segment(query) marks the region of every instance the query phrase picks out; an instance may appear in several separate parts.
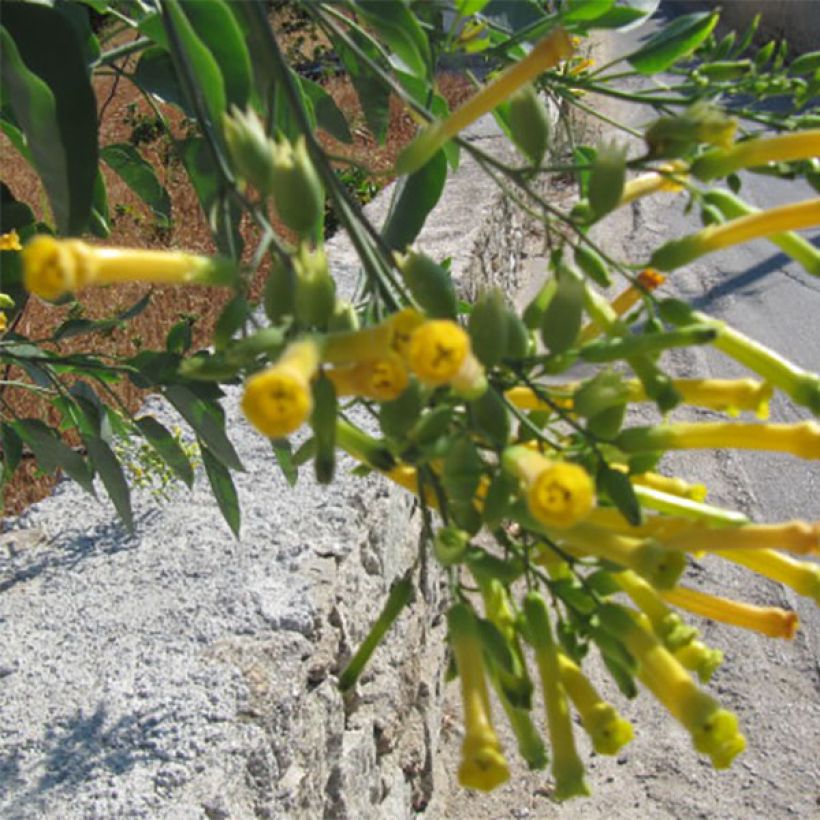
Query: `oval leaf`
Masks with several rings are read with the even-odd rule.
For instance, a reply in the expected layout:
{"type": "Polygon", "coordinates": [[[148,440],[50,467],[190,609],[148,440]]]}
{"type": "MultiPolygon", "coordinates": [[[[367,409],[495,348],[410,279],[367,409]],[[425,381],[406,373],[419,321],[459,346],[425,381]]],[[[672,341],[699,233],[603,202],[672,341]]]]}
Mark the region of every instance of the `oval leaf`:
{"type": "Polygon", "coordinates": [[[134,420],[140,432],[161,458],[177,477],[190,488],[193,484],[194,474],[188,458],[176,438],[159,422],[153,416],[144,416],[134,420]]]}
{"type": "Polygon", "coordinates": [[[118,143],[101,148],[100,156],[109,166],[143,202],[151,208],[155,215],[168,223],[171,217],[171,202],[167,190],[160,184],[151,165],[142,157],[134,146],[128,143],[118,143]]]}
{"type": "Polygon", "coordinates": [[[119,516],[129,531],[133,531],[133,518],[128,485],[121,466],[115,455],[107,443],[101,437],[90,435],[83,437],[88,453],[119,516]]]}

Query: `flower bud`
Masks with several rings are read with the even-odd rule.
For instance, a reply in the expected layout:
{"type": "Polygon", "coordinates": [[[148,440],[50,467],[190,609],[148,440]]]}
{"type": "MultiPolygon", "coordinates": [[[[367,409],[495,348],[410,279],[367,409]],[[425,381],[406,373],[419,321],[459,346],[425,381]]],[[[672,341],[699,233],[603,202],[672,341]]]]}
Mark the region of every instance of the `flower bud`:
{"type": "Polygon", "coordinates": [[[272,190],[278,214],[287,227],[300,233],[307,233],[318,223],[324,206],[324,193],[322,185],[308,154],[304,136],[300,136],[294,145],[284,138],[273,144],[273,165],[272,190]]]}
{"type": "Polygon", "coordinates": [[[546,109],[532,84],[526,84],[509,98],[507,114],[511,137],[516,146],[527,158],[533,166],[539,166],[544,156],[550,139],[550,123],[546,109]]]}
{"type": "Polygon", "coordinates": [[[413,298],[428,315],[434,318],[455,318],[457,310],[457,301],[449,272],[425,254],[408,249],[405,254],[395,253],[395,260],[403,280],[409,289],[413,298]]]}
{"type": "Polygon", "coordinates": [[[323,247],[319,247],[312,251],[303,243],[293,258],[293,264],[296,275],[294,302],[296,317],[303,325],[324,327],[333,313],[336,299],[336,289],[335,282],[329,272],[327,258],[323,247]]]}
{"type": "Polygon", "coordinates": [[[225,115],[223,121],[223,132],[233,168],[238,176],[245,182],[250,182],[263,196],[270,196],[274,190],[273,156],[275,148],[274,142],[269,138],[259,117],[252,109],[242,112],[235,106],[231,106],[231,116],[225,115]]]}

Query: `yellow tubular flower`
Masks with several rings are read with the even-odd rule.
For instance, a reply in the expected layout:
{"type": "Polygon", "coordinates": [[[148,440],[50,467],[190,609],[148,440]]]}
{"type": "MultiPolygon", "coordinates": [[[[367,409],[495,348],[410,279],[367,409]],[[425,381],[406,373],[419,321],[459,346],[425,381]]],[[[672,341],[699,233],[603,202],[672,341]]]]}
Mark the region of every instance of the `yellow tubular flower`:
{"type": "Polygon", "coordinates": [[[633,729],[631,723],[620,716],[616,709],[610,704],[604,701],[580,668],[562,652],[558,651],[558,664],[561,682],[579,714],[585,730],[591,738],[594,750],[599,754],[614,755],[624,746],[633,739],[633,729]]]}
{"type": "Polygon", "coordinates": [[[456,323],[448,320],[435,320],[424,322],[413,331],[408,344],[407,357],[409,366],[422,382],[431,386],[440,386],[452,381],[458,374],[462,366],[470,353],[470,343],[468,334],[456,323]]]}
{"type": "Polygon", "coordinates": [[[699,640],[696,639],[674,651],[674,656],[686,669],[694,671],[701,683],[708,683],[715,672],[723,662],[724,656],[721,650],[711,648],[699,640]]]}
{"type": "Polygon", "coordinates": [[[820,606],[820,565],[804,561],[800,561],[770,549],[718,551],[715,553],[725,559],[741,565],[759,574],[788,586],[799,594],[811,598],[820,606]]]}
{"type": "Polygon", "coordinates": [[[401,175],[411,173],[423,165],[450,139],[473,122],[512,96],[514,92],[557,64],[561,60],[571,56],[573,49],[569,36],[562,28],[557,28],[535,45],[526,57],[505,70],[448,116],[445,120],[432,123],[424,130],[400,153],[396,163],[396,172],[401,175]]]}
{"type": "Polygon", "coordinates": [[[683,266],[703,255],[731,246],[759,238],[770,237],[784,232],[814,227],[820,224],[820,197],[802,202],[788,204],[734,219],[721,224],[711,225],[694,234],[667,242],[655,251],[650,263],[661,270],[668,271],[683,266]]]}
{"type": "Polygon", "coordinates": [[[648,428],[634,428],[623,431],[617,441],[618,446],[628,452],[634,452],[677,449],[710,449],[731,448],[787,452],[806,459],[820,459],[820,424],[811,420],[792,424],[761,424],[728,422],[684,423],[667,424],[648,428]]]}
{"type": "Polygon", "coordinates": [[[638,678],[668,710],[690,733],[697,751],[708,755],[716,769],[728,768],[733,760],[746,746],[745,738],[738,730],[738,723],[735,715],[721,708],[713,698],[700,691],[681,663],[668,651],[652,633],[647,618],[612,605],[605,605],[600,613],[602,624],[622,641],[639,665],[638,678]]]}
{"type": "MultiPolygon", "coordinates": [[[[647,268],[641,272],[637,278],[637,285],[630,285],[615,297],[610,304],[609,318],[622,317],[647,293],[651,292],[661,285],[665,280],[664,276],[651,268],[647,268]]],[[[578,342],[582,344],[598,336],[605,328],[593,320],[582,329],[578,342]]]]}
{"type": "Polygon", "coordinates": [[[651,488],[673,495],[699,502],[706,500],[708,490],[704,484],[692,484],[678,477],[667,476],[650,471],[642,474],[630,476],[630,480],[634,484],[651,488]]]}
{"type": "Polygon", "coordinates": [[[553,755],[551,769],[555,782],[553,795],[558,801],[589,794],[583,763],[577,753],[569,704],[559,670],[558,654],[546,605],[540,595],[530,591],[524,601],[524,611],[527,623],[528,637],[533,646],[546,710],[549,737],[553,755]]]}
{"type": "Polygon", "coordinates": [[[0,235],[0,251],[20,251],[22,247],[17,231],[13,229],[9,232],[0,235]]]}
{"type": "Polygon", "coordinates": [[[390,350],[393,337],[393,331],[388,321],[380,324],[353,331],[347,331],[327,334],[324,338],[322,349],[322,358],[323,362],[334,364],[341,364],[354,363],[379,357],[386,353],[390,350]]]}
{"type": "Polygon", "coordinates": [[[259,431],[270,438],[281,438],[294,432],[309,418],[313,405],[310,382],[316,373],[319,365],[319,347],[313,339],[306,339],[291,343],[277,362],[267,369],[253,375],[247,380],[241,406],[246,416],[259,431]]]}
{"type": "Polygon", "coordinates": [[[465,604],[455,604],[448,613],[449,640],[456,662],[460,681],[464,714],[465,737],[462,746],[462,758],[458,773],[459,783],[465,787],[489,792],[509,779],[509,770],[491,721],[489,700],[485,678],[482,647],[476,633],[473,613],[465,604]]]}
{"type": "Polygon", "coordinates": [[[676,192],[683,189],[683,184],[688,178],[685,172],[688,165],[680,159],[661,165],[658,172],[651,172],[637,177],[627,182],[624,187],[619,205],[625,205],[641,197],[661,191],[676,192]],[[673,174],[680,177],[672,177],[673,174]]]}
{"type": "MultiPolygon", "coordinates": [[[[553,409],[547,402],[541,400],[531,388],[522,386],[517,386],[506,390],[505,396],[509,402],[521,410],[532,410],[549,411],[553,409]]],[[[566,410],[572,410],[573,402],[570,393],[577,389],[578,384],[561,385],[557,388],[551,385],[547,388],[549,396],[556,406],[566,410]],[[553,395],[555,390],[567,391],[568,395],[564,396],[553,395]]]]}
{"type": "Polygon", "coordinates": [[[595,492],[592,480],[588,473],[579,465],[548,459],[536,451],[523,447],[512,447],[505,451],[503,459],[505,468],[522,482],[526,495],[528,508],[533,517],[546,526],[563,529],[571,527],[588,516],[595,503],[595,492]]]}
{"type": "Polygon", "coordinates": [[[694,162],[691,169],[693,174],[704,181],[729,174],[742,168],[760,166],[770,162],[786,162],[820,156],[820,128],[778,135],[773,137],[752,139],[738,143],[728,149],[717,149],[708,151],[694,162]]]}
{"type": "Polygon", "coordinates": [[[226,266],[211,258],[175,251],[157,251],[93,246],[79,240],[61,240],[41,233],[23,247],[24,286],[31,292],[45,299],[53,300],[87,285],[102,285],[120,282],[139,281],[166,284],[219,284],[227,272],[226,266]]]}
{"type": "Polygon", "coordinates": [[[407,307],[390,316],[385,322],[391,333],[390,346],[406,360],[408,355],[410,339],[414,331],[425,322],[424,315],[414,308],[407,307]]]}
{"type": "Polygon", "coordinates": [[[0,333],[4,332],[7,327],[7,317],[5,311],[0,311],[0,333]]]}
{"type": "Polygon", "coordinates": [[[612,575],[616,582],[627,594],[636,606],[647,616],[655,633],[670,651],[674,651],[694,640],[698,633],[696,629],[684,623],[679,615],[671,610],[657,590],[634,572],[627,570],[612,575]]]}
{"type": "Polygon", "coordinates": [[[674,586],[685,568],[686,559],[683,553],[668,550],[652,538],[644,539],[632,538],[610,532],[603,528],[584,523],[576,526],[560,534],[566,541],[569,551],[580,549],[582,553],[593,555],[634,571],[658,589],[667,589],[674,586]]]}
{"type": "Polygon", "coordinates": [[[820,522],[791,521],[777,524],[749,524],[728,530],[711,528],[702,524],[687,529],[664,539],[663,543],[667,548],[694,551],[720,551],[776,548],[799,554],[812,554],[820,551],[820,522]]]}
{"type": "Polygon", "coordinates": [[[712,595],[684,587],[679,587],[662,592],[663,598],[671,604],[706,618],[739,627],[760,632],[765,635],[775,638],[793,639],[799,626],[799,619],[797,613],[775,607],[762,607],[712,595]]]}
{"type": "Polygon", "coordinates": [[[617,509],[609,507],[600,507],[593,510],[585,522],[611,531],[618,534],[625,535],[635,538],[650,538],[661,539],[669,537],[685,529],[693,526],[693,521],[684,517],[659,515],[645,516],[640,525],[632,525],[627,520],[617,509]]]}
{"type": "Polygon", "coordinates": [[[400,356],[389,349],[383,357],[362,361],[354,364],[327,370],[326,374],[333,383],[338,396],[355,395],[380,401],[389,401],[398,397],[408,385],[408,372],[400,356]]]}
{"type": "MultiPolygon", "coordinates": [[[[714,409],[735,416],[741,411],[753,411],[761,420],[769,417],[768,405],[773,393],[772,384],[749,378],[741,379],[674,379],[671,383],[687,404],[714,409]]],[[[648,401],[643,385],[638,379],[625,381],[628,393],[629,400],[633,402],[648,401]]]]}

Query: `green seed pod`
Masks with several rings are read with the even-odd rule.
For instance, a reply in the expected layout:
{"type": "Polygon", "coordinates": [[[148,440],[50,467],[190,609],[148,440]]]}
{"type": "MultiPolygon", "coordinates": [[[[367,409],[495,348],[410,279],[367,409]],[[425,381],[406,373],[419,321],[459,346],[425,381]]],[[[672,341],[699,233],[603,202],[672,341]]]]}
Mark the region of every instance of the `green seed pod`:
{"type": "Polygon", "coordinates": [[[607,265],[601,256],[596,251],[586,244],[579,244],[574,251],[574,258],[575,262],[582,271],[597,284],[601,287],[605,288],[611,286],[612,282],[607,265]]]}
{"type": "Polygon", "coordinates": [[[504,518],[508,517],[513,503],[513,494],[517,489],[518,481],[504,472],[498,472],[492,480],[486,494],[482,511],[482,517],[488,529],[492,530],[499,526],[504,518]]]}
{"type": "Polygon", "coordinates": [[[243,113],[235,106],[231,106],[231,116],[225,115],[223,121],[223,131],[232,166],[238,177],[245,182],[250,182],[263,196],[270,196],[274,189],[274,156],[275,145],[265,132],[264,127],[256,113],[250,109],[243,113]]]}
{"type": "Polygon", "coordinates": [[[353,305],[349,302],[341,300],[337,300],[327,328],[329,332],[346,332],[357,331],[359,328],[359,318],[353,305]]]}
{"type": "Polygon", "coordinates": [[[700,215],[702,224],[706,226],[714,224],[720,224],[726,221],[720,209],[713,205],[706,204],[702,206],[700,215]]]}
{"type": "Polygon", "coordinates": [[[471,503],[479,486],[484,466],[477,449],[471,438],[463,436],[452,442],[444,461],[441,478],[442,483],[449,497],[454,501],[464,503],[471,503]]]}
{"type": "Polygon", "coordinates": [[[335,282],[329,272],[325,251],[321,247],[311,252],[303,243],[292,259],[296,275],[295,298],[294,297],[296,319],[303,325],[325,327],[333,313],[336,301],[335,290],[335,282]]]}
{"type": "Polygon", "coordinates": [[[533,86],[529,84],[519,89],[509,100],[507,112],[510,134],[516,146],[529,160],[533,166],[539,166],[544,156],[550,139],[550,123],[546,109],[533,86]]]}
{"type": "Polygon", "coordinates": [[[729,81],[744,77],[752,71],[752,61],[747,59],[731,61],[719,61],[700,66],[698,72],[712,81],[721,82],[729,81]]]}
{"type": "Polygon", "coordinates": [[[427,255],[408,249],[406,254],[394,253],[396,263],[404,281],[418,305],[432,318],[455,318],[457,311],[457,300],[449,272],[427,255]]]}
{"type": "Polygon", "coordinates": [[[490,368],[498,364],[506,350],[508,325],[507,320],[507,310],[503,295],[499,289],[492,289],[481,296],[476,302],[470,315],[468,328],[471,339],[472,350],[485,367],[490,368]]]}
{"type": "Polygon", "coordinates": [[[550,302],[554,296],[557,289],[557,280],[553,277],[547,277],[536,295],[523,311],[523,319],[524,323],[528,329],[533,330],[537,329],[540,325],[544,313],[550,302]]]}
{"type": "Polygon", "coordinates": [[[453,526],[448,526],[439,529],[434,536],[433,551],[436,558],[442,566],[447,567],[460,563],[463,559],[469,545],[469,534],[465,531],[453,526]]]}
{"type": "Polygon", "coordinates": [[[321,484],[327,484],[331,482],[335,471],[335,460],[337,405],[337,400],[335,390],[331,381],[323,376],[313,383],[313,410],[310,422],[316,442],[316,450],[314,458],[314,465],[317,482],[321,484]]]}
{"type": "Polygon", "coordinates": [[[413,377],[402,394],[392,401],[383,402],[380,407],[379,414],[380,429],[387,436],[401,438],[416,422],[421,414],[422,404],[421,386],[417,380],[413,377]]]}
{"type": "Polygon", "coordinates": [[[300,233],[307,233],[319,222],[324,206],[324,189],[308,154],[304,137],[300,136],[293,146],[286,138],[274,143],[273,160],[273,185],[272,190],[278,214],[287,227],[300,233]]]}
{"type": "Polygon", "coordinates": [[[526,325],[513,311],[508,309],[506,313],[507,332],[506,347],[504,354],[504,359],[513,360],[518,360],[532,354],[533,344],[529,331],[526,325]]]}
{"type": "Polygon", "coordinates": [[[287,316],[295,316],[296,274],[288,261],[275,254],[272,258],[272,266],[266,282],[263,300],[265,314],[273,324],[278,324],[287,316]]]}
{"type": "Polygon", "coordinates": [[[573,345],[581,328],[584,298],[584,280],[577,272],[562,265],[558,272],[558,283],[555,295],[543,315],[540,328],[542,340],[552,354],[561,354],[573,345]]]}
{"type": "Polygon", "coordinates": [[[597,219],[601,218],[614,209],[618,204],[621,198],[625,182],[626,166],[626,150],[612,143],[599,149],[593,161],[589,179],[588,196],[589,203],[597,219]]]}
{"type": "Polygon", "coordinates": [[[507,407],[495,389],[489,388],[480,397],[470,403],[471,417],[476,428],[494,444],[500,446],[506,446],[510,431],[510,423],[507,407]]]}

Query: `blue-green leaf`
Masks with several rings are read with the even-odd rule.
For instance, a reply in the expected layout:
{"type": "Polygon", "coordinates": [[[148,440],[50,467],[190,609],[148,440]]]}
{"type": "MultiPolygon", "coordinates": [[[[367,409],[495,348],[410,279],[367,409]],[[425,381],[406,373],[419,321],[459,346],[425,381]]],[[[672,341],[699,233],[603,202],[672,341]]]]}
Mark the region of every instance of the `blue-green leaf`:
{"type": "Polygon", "coordinates": [[[190,488],[193,484],[194,474],[189,460],[176,438],[159,422],[153,416],[144,416],[134,420],[140,432],[177,477],[190,488]]]}
{"type": "Polygon", "coordinates": [[[82,233],[90,216],[98,162],[96,99],[90,83],[82,47],[75,28],[66,16],[53,8],[34,3],[3,3],[2,69],[4,85],[16,117],[24,132],[36,167],[45,185],[58,228],[63,233],[82,233]]]}
{"type": "Polygon", "coordinates": [[[312,107],[316,124],[337,139],[346,143],[350,143],[352,139],[346,118],[333,99],[324,89],[321,85],[303,77],[298,77],[298,82],[302,85],[303,99],[307,99],[312,107]]]}
{"type": "Polygon", "coordinates": [[[393,0],[389,3],[382,0],[356,0],[355,7],[368,24],[374,28],[390,48],[400,59],[412,73],[419,77],[429,76],[431,58],[428,41],[418,21],[403,0],[393,0]]]}
{"type": "Polygon", "coordinates": [[[657,34],[652,37],[636,51],[625,58],[642,74],[652,74],[667,69],[677,61],[691,53],[705,40],[715,27],[719,15],[714,12],[700,12],[676,18],[657,34]]]}
{"type": "Polygon", "coordinates": [[[101,157],[132,191],[138,195],[166,225],[171,219],[171,201],[167,191],[157,178],[153,168],[139,153],[135,147],[129,143],[118,143],[103,147],[100,153],[101,157]]]}
{"type": "Polygon", "coordinates": [[[204,466],[215,498],[223,516],[235,536],[239,536],[241,521],[241,515],[237,493],[230,472],[202,441],[200,442],[201,452],[204,466]]]}
{"type": "Polygon", "coordinates": [[[93,475],[83,457],[65,444],[54,431],[39,419],[23,419],[12,423],[12,427],[19,436],[32,450],[39,465],[48,472],[53,472],[57,469],[61,469],[78,483],[84,490],[92,495],[96,495],[93,485],[93,475]]]}
{"type": "Polygon", "coordinates": [[[400,189],[395,199],[382,232],[386,243],[392,249],[402,251],[415,240],[421,230],[428,215],[438,202],[443,191],[447,176],[447,161],[443,151],[439,151],[420,169],[399,181],[400,189]]]}
{"type": "Polygon", "coordinates": [[[196,33],[204,44],[210,51],[219,67],[224,81],[225,92],[228,102],[244,109],[249,99],[252,83],[252,71],[250,57],[239,25],[224,0],[185,0],[183,8],[196,33]]]}
{"type": "Polygon", "coordinates": [[[132,79],[144,91],[153,95],[163,101],[177,106],[189,116],[193,117],[194,113],[187,99],[176,74],[171,56],[166,50],[160,47],[153,47],[145,50],[140,57],[132,79]]]}
{"type": "Polygon", "coordinates": [[[119,461],[107,443],[100,436],[84,435],[83,439],[90,457],[119,516],[129,531],[133,531],[133,517],[131,505],[129,488],[119,461]]]}
{"type": "Polygon", "coordinates": [[[214,456],[220,460],[226,467],[238,470],[245,470],[224,430],[224,414],[220,406],[212,401],[208,401],[198,396],[188,388],[182,385],[169,385],[165,391],[165,395],[210,449],[214,456]]]}

